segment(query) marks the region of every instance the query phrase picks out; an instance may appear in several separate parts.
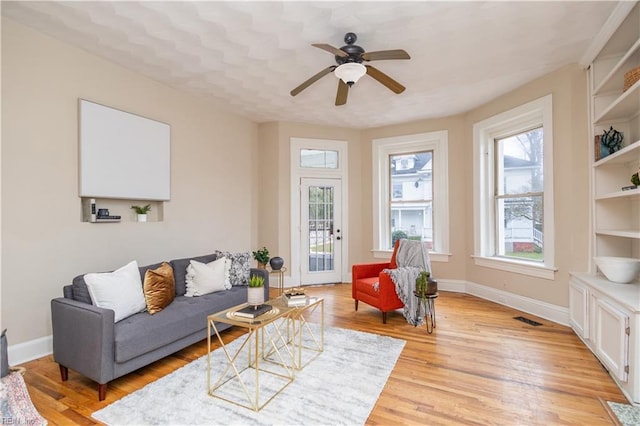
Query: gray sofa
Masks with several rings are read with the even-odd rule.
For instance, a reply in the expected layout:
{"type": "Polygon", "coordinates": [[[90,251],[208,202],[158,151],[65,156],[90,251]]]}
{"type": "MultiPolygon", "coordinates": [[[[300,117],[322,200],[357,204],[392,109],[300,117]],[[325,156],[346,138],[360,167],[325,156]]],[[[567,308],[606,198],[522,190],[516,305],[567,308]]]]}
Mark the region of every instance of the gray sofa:
{"type": "MultiPolygon", "coordinates": [[[[247,286],[233,284],[231,289],[212,293],[197,297],[184,297],[186,289],[185,281],[186,269],[191,259],[206,263],[216,260],[216,254],[202,256],[173,260],[168,262],[174,270],[176,297],[167,307],[153,315],[145,311],[131,316],[114,324],[114,310],[100,308],[93,305],[83,276],[74,277],[73,284],[64,286],[63,291],[64,297],[53,299],[51,303],[54,359],[59,365],[62,381],[68,380],[68,368],[73,370],[97,382],[99,400],[104,400],[108,382],[160,359],[207,337],[207,315],[246,302],[247,298],[247,286]]],[[[269,274],[265,269],[251,269],[250,273],[265,278],[265,300],[269,299],[269,274]]],[[[147,269],[156,269],[160,264],[139,267],[142,280],[147,269]]],[[[224,329],[230,326],[219,324],[218,329],[224,329]]]]}

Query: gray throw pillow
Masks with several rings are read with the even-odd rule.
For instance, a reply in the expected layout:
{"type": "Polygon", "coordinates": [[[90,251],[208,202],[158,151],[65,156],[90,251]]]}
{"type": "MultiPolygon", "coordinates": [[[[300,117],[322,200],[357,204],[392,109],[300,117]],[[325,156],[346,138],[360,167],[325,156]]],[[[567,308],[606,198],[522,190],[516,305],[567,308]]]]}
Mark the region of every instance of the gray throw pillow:
{"type": "Polygon", "coordinates": [[[233,253],[220,251],[216,251],[217,258],[224,257],[231,260],[230,279],[232,286],[247,286],[250,274],[250,261],[251,255],[249,252],[233,253]]]}

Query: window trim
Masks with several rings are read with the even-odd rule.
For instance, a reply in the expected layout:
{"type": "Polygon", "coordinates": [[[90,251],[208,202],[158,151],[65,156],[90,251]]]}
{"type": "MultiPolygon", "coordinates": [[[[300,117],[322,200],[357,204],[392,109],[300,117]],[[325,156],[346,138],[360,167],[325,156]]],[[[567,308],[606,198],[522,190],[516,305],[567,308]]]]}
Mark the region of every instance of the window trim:
{"type": "Polygon", "coordinates": [[[434,251],[430,252],[430,258],[434,261],[449,262],[449,211],[448,188],[448,130],[432,132],[376,139],[372,139],[373,227],[373,255],[377,258],[389,258],[392,250],[384,248],[390,225],[390,176],[388,159],[389,155],[394,155],[429,150],[433,151],[433,198],[434,244],[434,251]]]}
{"type": "Polygon", "coordinates": [[[552,94],[543,97],[491,117],[473,125],[474,185],[474,262],[476,266],[488,267],[553,280],[555,276],[555,258],[553,172],[553,135],[552,94]],[[529,130],[533,127],[542,125],[544,142],[543,166],[544,180],[543,210],[544,218],[543,230],[545,237],[544,258],[543,262],[531,261],[496,256],[495,243],[496,245],[494,198],[495,169],[494,140],[529,130]]]}

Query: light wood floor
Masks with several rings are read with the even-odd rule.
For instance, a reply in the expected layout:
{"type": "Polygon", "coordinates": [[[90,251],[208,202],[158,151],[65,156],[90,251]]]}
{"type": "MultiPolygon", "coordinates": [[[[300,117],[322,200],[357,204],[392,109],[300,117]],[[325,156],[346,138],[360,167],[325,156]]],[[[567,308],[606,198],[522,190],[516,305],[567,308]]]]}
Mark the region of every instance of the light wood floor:
{"type": "MultiPolygon", "coordinates": [[[[312,287],[308,292],[325,297],[325,325],[348,328],[382,334],[404,339],[407,343],[367,423],[373,425],[417,424],[426,425],[454,424],[475,425],[613,425],[599,399],[621,402],[627,401],[606,371],[569,328],[468,295],[442,292],[436,302],[437,327],[432,335],[427,334],[424,326],[416,328],[407,324],[400,312],[390,313],[387,324],[383,326],[380,311],[362,303],[355,313],[350,284],[312,287]],[[513,319],[520,315],[541,322],[542,326],[534,327],[513,319]]],[[[34,405],[51,425],[94,424],[90,414],[205,354],[207,345],[205,340],[151,365],[109,383],[106,401],[98,402],[95,383],[70,370],[68,382],[60,382],[58,367],[50,356],[24,364],[27,369],[25,377],[34,405]]],[[[235,339],[242,331],[231,329],[223,333],[228,342],[235,339]]],[[[354,369],[359,365],[354,358],[354,369]]]]}

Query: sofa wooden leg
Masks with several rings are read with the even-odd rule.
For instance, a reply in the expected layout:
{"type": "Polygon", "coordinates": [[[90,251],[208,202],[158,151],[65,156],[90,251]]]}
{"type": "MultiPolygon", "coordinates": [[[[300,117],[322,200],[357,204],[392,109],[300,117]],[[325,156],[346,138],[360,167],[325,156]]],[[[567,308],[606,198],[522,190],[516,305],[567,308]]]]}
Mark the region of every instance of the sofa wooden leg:
{"type": "Polygon", "coordinates": [[[63,381],[67,381],[68,379],[68,368],[62,365],[59,365],[59,368],[62,382],[63,381]]]}
{"type": "Polygon", "coordinates": [[[99,401],[103,401],[106,397],[107,384],[106,383],[104,384],[98,384],[98,391],[99,401]]]}
{"type": "Polygon", "coordinates": [[[383,324],[386,324],[387,322],[387,312],[382,312],[383,324]]]}
{"type": "Polygon", "coordinates": [[[355,303],[355,311],[358,311],[358,302],[359,302],[356,298],[355,303]]]}

